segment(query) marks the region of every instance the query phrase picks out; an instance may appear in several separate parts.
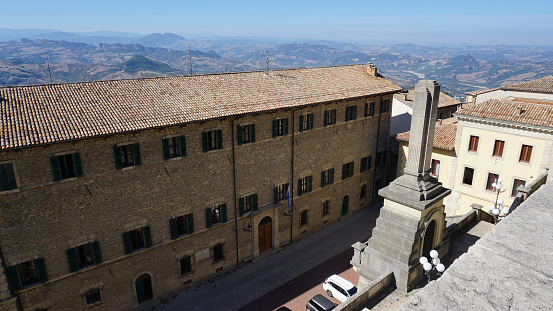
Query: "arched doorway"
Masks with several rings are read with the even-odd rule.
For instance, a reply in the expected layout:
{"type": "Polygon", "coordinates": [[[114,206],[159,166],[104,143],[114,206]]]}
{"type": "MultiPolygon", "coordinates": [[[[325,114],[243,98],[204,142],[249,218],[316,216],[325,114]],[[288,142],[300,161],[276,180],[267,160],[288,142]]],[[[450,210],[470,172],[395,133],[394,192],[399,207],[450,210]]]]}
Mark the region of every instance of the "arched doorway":
{"type": "Polygon", "coordinates": [[[137,300],[139,304],[143,302],[153,298],[153,293],[151,279],[149,274],[143,274],[138,277],[135,282],[137,298],[137,300]]]}
{"type": "Polygon", "coordinates": [[[258,228],[258,243],[259,253],[261,253],[267,250],[272,248],[272,221],[270,217],[264,217],[260,222],[258,228]]]}
{"type": "Polygon", "coordinates": [[[348,214],[349,204],[349,196],[347,195],[345,196],[344,196],[342,204],[342,212],[341,214],[342,216],[348,214]]]}
{"type": "Polygon", "coordinates": [[[436,226],[436,221],[432,220],[428,225],[425,232],[424,236],[422,254],[421,256],[426,256],[424,257],[430,258],[430,251],[433,249],[435,232],[436,226]]]}

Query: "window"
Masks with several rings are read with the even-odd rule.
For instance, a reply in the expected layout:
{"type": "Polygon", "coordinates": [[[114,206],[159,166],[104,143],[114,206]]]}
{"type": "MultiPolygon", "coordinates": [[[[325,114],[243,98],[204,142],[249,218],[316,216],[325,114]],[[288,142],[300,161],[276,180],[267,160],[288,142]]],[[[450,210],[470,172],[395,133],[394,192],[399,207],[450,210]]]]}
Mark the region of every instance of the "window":
{"type": "Polygon", "coordinates": [[[18,291],[22,288],[38,283],[43,283],[48,280],[44,260],[41,256],[39,258],[8,267],[7,266],[6,271],[8,278],[12,291],[18,291]]]}
{"type": "Polygon", "coordinates": [[[330,109],[332,110],[328,110],[324,111],[324,126],[333,125],[331,124],[336,124],[336,116],[337,110],[335,109],[330,109]]]}
{"type": "Polygon", "coordinates": [[[355,120],[357,115],[357,106],[349,106],[347,107],[346,108],[345,119],[346,123],[348,121],[355,120]]]}
{"type": "Polygon", "coordinates": [[[497,183],[498,179],[499,179],[499,175],[494,173],[488,173],[488,176],[486,186],[486,190],[491,191],[495,190],[494,189],[492,185],[493,183],[497,183]]]}
{"type": "Polygon", "coordinates": [[[299,179],[298,184],[298,195],[303,195],[301,194],[307,193],[312,191],[312,176],[306,176],[308,177],[301,178],[299,179]]]}
{"type": "Polygon", "coordinates": [[[367,186],[368,185],[362,185],[360,191],[360,199],[364,199],[366,198],[367,186]]]}
{"type": "Polygon", "coordinates": [[[130,254],[135,251],[144,248],[148,248],[152,246],[151,234],[150,230],[150,226],[144,226],[144,227],[131,230],[123,233],[124,246],[125,250],[125,254],[130,254]]]}
{"type": "Polygon", "coordinates": [[[100,264],[102,261],[101,253],[98,240],[93,242],[88,243],[72,248],[66,249],[67,256],[70,269],[71,272],[75,272],[79,270],[88,266],[100,264]]]}
{"type": "Polygon", "coordinates": [[[328,200],[324,202],[322,208],[322,215],[325,216],[323,215],[328,215],[329,213],[329,207],[330,203],[328,200]]]}
{"type": "Polygon", "coordinates": [[[5,164],[0,164],[0,191],[6,191],[10,190],[17,189],[17,184],[12,163],[3,163],[5,164]]]}
{"type": "Polygon", "coordinates": [[[436,159],[432,159],[431,164],[431,171],[430,175],[433,177],[438,178],[439,176],[440,169],[441,163],[441,161],[436,159]]]}
{"type": "Polygon", "coordinates": [[[305,210],[300,213],[300,226],[303,226],[308,224],[308,212],[309,211],[305,210]]]}
{"type": "Polygon", "coordinates": [[[346,179],[353,176],[354,172],[354,162],[351,162],[343,164],[342,169],[342,180],[346,179]]]}
{"type": "Polygon", "coordinates": [[[471,152],[477,152],[478,148],[479,138],[478,136],[473,136],[471,135],[469,140],[469,144],[468,151],[471,152]]]}
{"type": "Polygon", "coordinates": [[[321,172],[321,187],[331,184],[334,182],[334,168],[331,168],[327,170],[321,172]]]}
{"type": "Polygon", "coordinates": [[[140,147],[138,143],[134,144],[131,144],[119,146],[114,146],[115,161],[117,169],[120,169],[137,165],[141,165],[140,147]]]}
{"type": "Polygon", "coordinates": [[[213,262],[215,263],[224,259],[223,249],[223,245],[221,242],[213,247],[213,262]]]}
{"type": "Polygon", "coordinates": [[[375,167],[378,167],[386,164],[387,156],[387,151],[380,151],[382,152],[377,152],[375,163],[375,167]]]}
{"type": "Polygon", "coordinates": [[[288,191],[289,183],[285,183],[287,184],[282,184],[275,187],[274,190],[274,203],[278,203],[278,202],[286,199],[286,192],[288,191]]]}
{"type": "Polygon", "coordinates": [[[495,140],[493,152],[493,156],[495,157],[499,157],[501,158],[503,154],[503,151],[505,142],[500,140],[495,140]]]}
{"type": "Polygon", "coordinates": [[[390,99],[383,99],[380,104],[380,113],[385,113],[390,111],[390,99]]]}
{"type": "Polygon", "coordinates": [[[189,212],[189,214],[178,216],[170,219],[170,226],[171,238],[174,239],[184,235],[194,233],[194,227],[193,214],[189,212]]]}
{"type": "Polygon", "coordinates": [[[167,160],[171,158],[183,157],[186,156],[186,143],[185,136],[180,136],[176,137],[164,138],[162,140],[164,159],[167,160]]]}
{"type": "Polygon", "coordinates": [[[206,131],[202,133],[202,138],[203,152],[207,152],[209,151],[221,149],[223,148],[222,139],[222,130],[212,130],[210,131],[206,131]]]}
{"type": "Polygon", "coordinates": [[[288,118],[285,118],[281,119],[273,120],[273,138],[277,138],[276,137],[288,135],[288,118]]]}
{"type": "Polygon", "coordinates": [[[69,178],[80,177],[83,175],[82,169],[81,158],[79,153],[73,153],[57,156],[53,156],[50,158],[55,182],[56,181],[69,178]]]}
{"type": "Polygon", "coordinates": [[[216,224],[221,223],[225,223],[227,220],[227,207],[225,203],[217,205],[208,208],[205,210],[206,216],[206,227],[209,228],[216,224]]]}
{"type": "Polygon", "coordinates": [[[371,169],[372,156],[368,156],[361,159],[361,166],[360,171],[361,173],[367,171],[371,169]]]}
{"type": "Polygon", "coordinates": [[[528,145],[522,145],[521,151],[519,159],[519,162],[529,163],[531,158],[532,152],[533,147],[528,145]]]}
{"type": "Polygon", "coordinates": [[[180,272],[181,275],[184,275],[192,272],[191,256],[184,256],[179,260],[180,272]]]}
{"type": "Polygon", "coordinates": [[[237,127],[237,139],[238,145],[241,145],[247,143],[251,143],[255,142],[255,126],[254,124],[250,124],[248,125],[240,126],[239,124],[237,127]]]}
{"type": "Polygon", "coordinates": [[[100,289],[92,289],[85,293],[86,304],[89,305],[94,304],[98,302],[101,302],[101,298],[100,289]]]}
{"type": "Polygon", "coordinates": [[[309,114],[300,115],[300,119],[299,130],[300,132],[313,129],[314,115],[313,113],[309,114]]]}
{"type": "Polygon", "coordinates": [[[247,212],[253,211],[257,211],[258,209],[258,195],[256,194],[252,194],[239,198],[239,214],[242,215],[247,212]]]}
{"type": "Polygon", "coordinates": [[[375,102],[371,102],[369,103],[365,103],[365,108],[364,115],[365,117],[369,116],[373,116],[375,113],[375,102]]]}
{"type": "Polygon", "coordinates": [[[512,191],[511,196],[514,197],[519,194],[518,188],[521,187],[525,187],[525,183],[527,183],[523,180],[517,179],[514,179],[513,187],[512,191]]]}
{"type": "Polygon", "coordinates": [[[465,167],[464,170],[463,180],[463,184],[468,185],[472,185],[473,183],[474,170],[473,168],[465,167]]]}

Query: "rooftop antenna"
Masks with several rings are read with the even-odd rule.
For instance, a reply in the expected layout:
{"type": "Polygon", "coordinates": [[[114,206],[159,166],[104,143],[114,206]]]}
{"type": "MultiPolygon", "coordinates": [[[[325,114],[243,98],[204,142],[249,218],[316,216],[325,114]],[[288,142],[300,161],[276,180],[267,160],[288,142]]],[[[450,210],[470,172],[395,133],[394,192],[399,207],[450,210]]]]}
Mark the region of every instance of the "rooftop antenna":
{"type": "Polygon", "coordinates": [[[43,36],[43,42],[44,48],[46,52],[47,63],[49,75],[51,83],[52,84],[53,84],[51,72],[49,63],[49,59],[47,51],[45,45],[45,40],[43,36]]]}
{"type": "Polygon", "coordinates": [[[192,68],[192,61],[191,50],[191,46],[189,42],[189,49],[190,65],[190,73],[191,77],[193,75],[192,68]]]}
{"type": "Polygon", "coordinates": [[[269,62],[269,53],[267,49],[266,53],[266,57],[267,69],[267,74],[268,74],[270,69],[269,62]]]}

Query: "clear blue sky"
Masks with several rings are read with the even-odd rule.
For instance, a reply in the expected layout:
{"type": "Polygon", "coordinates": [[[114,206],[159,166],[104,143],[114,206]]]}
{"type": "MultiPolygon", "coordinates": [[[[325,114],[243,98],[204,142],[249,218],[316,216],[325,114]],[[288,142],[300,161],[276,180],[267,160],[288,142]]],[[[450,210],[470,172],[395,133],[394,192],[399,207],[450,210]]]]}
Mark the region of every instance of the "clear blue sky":
{"type": "Polygon", "coordinates": [[[16,0],[1,0],[2,13],[0,28],[22,29],[26,28],[57,29],[69,32],[82,32],[102,30],[120,31],[147,34],[158,32],[162,33],[169,32],[179,34],[210,34],[228,36],[286,37],[356,41],[383,41],[425,43],[517,44],[553,45],[553,0],[500,1],[473,0],[441,1],[375,1],[371,0],[359,1],[290,1],[286,0],[272,1],[223,1],[215,0],[175,1],[71,0],[36,1],[16,0]]]}

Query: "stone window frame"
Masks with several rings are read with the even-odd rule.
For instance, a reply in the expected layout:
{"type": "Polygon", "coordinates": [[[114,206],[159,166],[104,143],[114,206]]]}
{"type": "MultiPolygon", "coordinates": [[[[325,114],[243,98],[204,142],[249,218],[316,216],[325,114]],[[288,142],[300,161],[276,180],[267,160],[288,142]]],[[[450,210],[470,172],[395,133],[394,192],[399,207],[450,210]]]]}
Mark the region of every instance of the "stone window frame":
{"type": "Polygon", "coordinates": [[[6,165],[7,164],[11,164],[11,168],[14,180],[13,181],[15,184],[15,188],[8,189],[6,190],[0,191],[0,195],[19,191],[21,187],[20,180],[17,168],[16,161],[14,160],[7,160],[5,161],[0,161],[0,166],[6,165]]]}
{"type": "Polygon", "coordinates": [[[324,124],[325,128],[327,126],[333,125],[337,123],[336,118],[337,120],[337,109],[335,108],[331,109],[329,109],[325,110],[323,114],[324,124]]]}
{"type": "Polygon", "coordinates": [[[300,222],[299,227],[307,226],[309,224],[308,209],[305,209],[300,212],[300,222]]]}
{"type": "Polygon", "coordinates": [[[492,150],[492,158],[497,159],[504,159],[506,141],[505,140],[495,139],[494,142],[492,150]],[[497,150],[498,146],[500,146],[499,150],[498,148],[497,150]]]}
{"type": "Polygon", "coordinates": [[[534,148],[536,146],[529,144],[521,143],[520,145],[520,149],[519,156],[517,162],[519,164],[527,165],[531,165],[534,155],[535,151],[534,148]],[[528,161],[524,161],[523,158],[523,154],[525,147],[529,147],[530,149],[530,153],[528,161]]]}
{"type": "Polygon", "coordinates": [[[478,154],[479,147],[480,141],[480,136],[474,135],[469,135],[469,138],[467,148],[467,152],[473,154],[478,154]],[[473,142],[473,138],[475,138],[475,142],[473,142]],[[474,150],[473,148],[474,146],[474,150]]]}
{"type": "Polygon", "coordinates": [[[215,264],[219,263],[225,260],[225,252],[224,245],[225,243],[220,242],[210,247],[210,250],[212,259],[212,263],[215,264]],[[217,249],[220,248],[220,251],[217,249]],[[220,252],[220,256],[219,254],[220,252]]]}
{"type": "Polygon", "coordinates": [[[351,106],[346,106],[345,111],[345,122],[353,121],[356,120],[357,116],[357,105],[349,105],[351,106]]]}
{"type": "Polygon", "coordinates": [[[190,253],[183,254],[177,257],[177,264],[179,273],[179,277],[184,277],[191,274],[195,272],[194,269],[194,265],[195,261],[194,258],[194,253],[192,252],[188,252],[190,253]],[[181,262],[186,256],[189,260],[189,261],[190,270],[188,271],[183,273],[182,268],[182,262],[181,262]]]}
{"type": "Polygon", "coordinates": [[[476,174],[476,168],[471,166],[463,166],[463,173],[461,179],[461,185],[463,185],[469,187],[473,187],[474,185],[474,177],[476,174]],[[472,173],[471,184],[468,184],[464,182],[465,180],[465,176],[467,167],[468,169],[472,169],[472,173]]]}
{"type": "Polygon", "coordinates": [[[75,151],[67,151],[55,153],[50,157],[51,167],[54,179],[54,181],[58,181],[74,179],[83,176],[82,165],[82,161],[80,153],[75,151]]]}
{"type": "Polygon", "coordinates": [[[173,134],[171,135],[166,135],[162,137],[162,144],[163,154],[164,160],[170,160],[185,157],[187,156],[186,137],[184,134],[173,134]]]}
{"type": "Polygon", "coordinates": [[[497,180],[501,178],[501,174],[497,172],[491,171],[487,171],[486,178],[486,183],[484,189],[487,192],[495,193],[495,191],[493,189],[492,183],[496,182],[497,184],[497,180]],[[490,178],[490,177],[493,177],[491,181],[490,178]],[[492,176],[497,176],[495,177],[492,176]]]}
{"type": "Polygon", "coordinates": [[[330,201],[328,198],[326,201],[325,199],[323,203],[322,204],[322,215],[323,217],[329,215],[330,213],[330,201]]]}
{"type": "Polygon", "coordinates": [[[513,181],[512,183],[513,187],[510,195],[512,199],[518,195],[518,190],[517,190],[519,186],[525,187],[527,182],[527,180],[522,178],[513,177],[513,181]],[[519,183],[518,187],[517,185],[517,180],[519,183]],[[525,184],[520,184],[520,182],[522,182],[525,184]]]}
{"type": "Polygon", "coordinates": [[[250,124],[238,125],[237,126],[237,143],[239,146],[245,144],[253,143],[256,141],[255,128],[255,124],[253,123],[248,123],[250,124]]]}
{"type": "Polygon", "coordinates": [[[141,158],[140,143],[137,141],[132,141],[130,142],[118,143],[114,146],[115,164],[117,170],[124,169],[130,169],[135,167],[141,165],[141,158]],[[132,153],[132,163],[130,162],[129,157],[132,153]]]}

